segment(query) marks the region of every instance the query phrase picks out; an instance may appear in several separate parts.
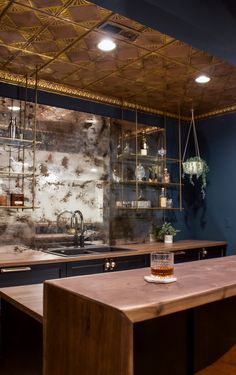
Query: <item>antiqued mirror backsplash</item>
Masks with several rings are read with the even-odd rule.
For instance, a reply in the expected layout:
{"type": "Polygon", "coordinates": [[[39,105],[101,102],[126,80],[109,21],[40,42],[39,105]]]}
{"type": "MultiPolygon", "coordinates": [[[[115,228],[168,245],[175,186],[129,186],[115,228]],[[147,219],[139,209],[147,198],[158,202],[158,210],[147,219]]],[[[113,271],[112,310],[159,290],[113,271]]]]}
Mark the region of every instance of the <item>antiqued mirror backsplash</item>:
{"type": "MultiPolygon", "coordinates": [[[[84,238],[90,241],[97,241],[108,244],[149,241],[150,229],[153,223],[163,222],[163,209],[160,205],[161,191],[165,189],[165,201],[172,202],[167,212],[173,216],[175,211],[180,209],[180,191],[179,160],[170,154],[170,159],[166,158],[165,129],[158,125],[146,126],[138,123],[138,116],[136,122],[129,122],[77,111],[20,101],[7,98],[0,98],[0,237],[2,244],[24,244],[41,248],[47,246],[47,242],[61,241],[65,237],[73,243],[73,238],[84,229],[84,238]],[[82,226],[81,216],[75,217],[73,213],[79,210],[84,218],[82,226]],[[171,176],[171,181],[164,181],[164,171],[171,176]]],[[[169,151],[173,151],[173,146],[169,151]]]]}
{"type": "Polygon", "coordinates": [[[110,119],[76,111],[41,105],[37,105],[36,112],[34,104],[22,102],[1,97],[0,112],[0,236],[2,243],[20,244],[21,243],[32,244],[35,235],[55,233],[68,232],[70,216],[65,215],[65,228],[57,223],[58,214],[63,211],[72,211],[79,210],[83,213],[85,226],[85,236],[105,242],[109,241],[108,197],[109,164],[110,119]]]}

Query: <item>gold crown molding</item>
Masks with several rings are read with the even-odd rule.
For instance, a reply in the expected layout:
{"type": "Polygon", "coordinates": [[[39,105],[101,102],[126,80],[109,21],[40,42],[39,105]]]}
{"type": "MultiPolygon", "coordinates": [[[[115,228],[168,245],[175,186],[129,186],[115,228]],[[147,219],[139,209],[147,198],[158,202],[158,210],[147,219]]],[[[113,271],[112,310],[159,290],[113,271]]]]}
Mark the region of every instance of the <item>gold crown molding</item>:
{"type": "MultiPolygon", "coordinates": [[[[55,83],[43,80],[38,80],[37,88],[42,90],[72,97],[75,97],[83,99],[106,104],[120,107],[156,115],[165,116],[172,118],[178,119],[180,117],[178,115],[166,112],[164,112],[154,108],[123,100],[118,98],[95,93],[91,91],[80,89],[73,88],[69,86],[55,83]]],[[[7,72],[0,70],[0,81],[5,82],[16,85],[25,86],[26,84],[26,77],[22,75],[13,73],[7,72]]],[[[28,76],[28,87],[35,88],[35,79],[28,76]]],[[[186,117],[181,117],[182,120],[190,120],[186,117]]]]}
{"type": "MultiPolygon", "coordinates": [[[[181,116],[175,114],[158,110],[159,109],[154,108],[123,100],[115,97],[103,95],[101,94],[86,90],[73,88],[69,86],[51,82],[44,80],[38,80],[38,89],[50,92],[91,101],[102,103],[109,105],[120,107],[132,110],[137,110],[141,112],[162,116],[165,116],[176,119],[180,119],[184,121],[190,121],[191,117],[181,116]]],[[[0,81],[16,85],[25,86],[26,84],[26,77],[22,75],[13,73],[7,72],[0,70],[0,81]]],[[[232,112],[236,112],[236,105],[232,105],[221,109],[217,109],[213,111],[198,115],[194,116],[196,120],[213,117],[219,115],[232,112]]],[[[28,76],[28,87],[35,88],[35,79],[28,76]]]]}
{"type": "Polygon", "coordinates": [[[201,119],[208,118],[220,115],[227,113],[236,112],[236,105],[232,105],[234,106],[231,106],[216,110],[203,114],[195,116],[195,118],[196,120],[201,119]]]}

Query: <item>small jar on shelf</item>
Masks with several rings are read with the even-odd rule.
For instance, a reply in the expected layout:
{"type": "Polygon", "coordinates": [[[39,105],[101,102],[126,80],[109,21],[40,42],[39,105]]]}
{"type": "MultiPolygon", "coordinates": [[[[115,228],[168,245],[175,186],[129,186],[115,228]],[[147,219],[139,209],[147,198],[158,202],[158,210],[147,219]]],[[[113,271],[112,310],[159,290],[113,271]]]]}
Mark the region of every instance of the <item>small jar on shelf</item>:
{"type": "Polygon", "coordinates": [[[164,174],[163,172],[162,182],[165,183],[170,183],[170,175],[167,169],[168,168],[164,168],[164,174]]]}

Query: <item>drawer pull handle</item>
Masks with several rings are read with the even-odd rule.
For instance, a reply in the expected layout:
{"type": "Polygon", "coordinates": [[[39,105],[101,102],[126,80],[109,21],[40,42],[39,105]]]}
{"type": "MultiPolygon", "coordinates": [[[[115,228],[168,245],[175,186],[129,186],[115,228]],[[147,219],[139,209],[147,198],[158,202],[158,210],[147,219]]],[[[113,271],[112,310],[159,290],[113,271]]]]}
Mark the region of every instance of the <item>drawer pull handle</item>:
{"type": "Polygon", "coordinates": [[[105,271],[111,270],[110,269],[110,263],[108,259],[106,259],[105,262],[105,271]]]}
{"type": "Polygon", "coordinates": [[[111,260],[110,263],[110,269],[113,270],[116,266],[116,262],[113,260],[111,260]]]}
{"type": "Polygon", "coordinates": [[[1,273],[5,273],[18,272],[22,272],[31,271],[31,267],[19,267],[15,268],[1,268],[1,273]]]}
{"type": "Polygon", "coordinates": [[[184,255],[187,253],[184,251],[178,251],[173,253],[175,254],[173,255],[184,255]]]}

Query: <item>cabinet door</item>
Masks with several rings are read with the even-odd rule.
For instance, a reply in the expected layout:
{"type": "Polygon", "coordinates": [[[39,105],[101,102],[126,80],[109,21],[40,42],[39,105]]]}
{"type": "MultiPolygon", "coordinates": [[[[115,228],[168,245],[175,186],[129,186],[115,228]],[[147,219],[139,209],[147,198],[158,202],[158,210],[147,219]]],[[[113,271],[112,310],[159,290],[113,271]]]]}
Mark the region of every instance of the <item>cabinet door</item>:
{"type": "Polygon", "coordinates": [[[67,276],[71,276],[84,275],[91,274],[100,273],[104,272],[104,268],[105,260],[103,259],[98,259],[94,260],[88,260],[84,261],[72,262],[67,263],[67,276]]]}
{"type": "Polygon", "coordinates": [[[113,271],[120,271],[124,270],[140,268],[147,267],[148,265],[149,255],[137,255],[133,256],[124,256],[116,258],[110,258],[110,270],[113,271]]]}
{"type": "Polygon", "coordinates": [[[64,263],[60,263],[56,264],[32,265],[19,266],[13,267],[0,267],[0,287],[4,287],[22,285],[40,283],[46,280],[59,278],[66,276],[66,267],[64,263]]]}
{"type": "Polygon", "coordinates": [[[194,249],[190,250],[187,251],[183,250],[182,250],[174,252],[174,263],[179,263],[193,261],[200,260],[200,249],[194,249]]]}
{"type": "Polygon", "coordinates": [[[226,255],[226,246],[216,246],[214,247],[208,247],[200,249],[201,259],[208,259],[217,257],[221,257],[226,255]]]}

